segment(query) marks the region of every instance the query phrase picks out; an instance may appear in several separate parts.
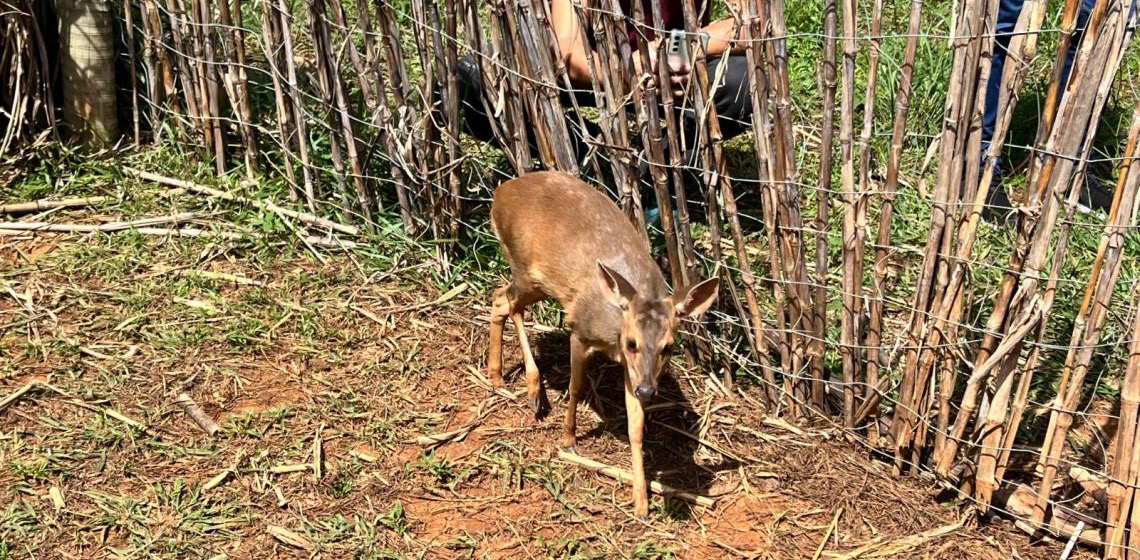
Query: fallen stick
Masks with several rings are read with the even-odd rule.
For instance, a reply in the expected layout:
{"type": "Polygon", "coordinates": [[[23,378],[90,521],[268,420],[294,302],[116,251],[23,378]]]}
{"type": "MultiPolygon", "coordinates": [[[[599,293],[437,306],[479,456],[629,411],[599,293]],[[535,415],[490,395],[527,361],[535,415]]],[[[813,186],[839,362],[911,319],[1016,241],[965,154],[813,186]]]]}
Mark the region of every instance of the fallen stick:
{"type": "MultiPolygon", "coordinates": [[[[142,227],[131,230],[119,230],[103,233],[112,233],[126,231],[133,231],[140,234],[149,235],[179,237],[216,237],[229,240],[240,240],[247,237],[234,232],[202,230],[198,228],[189,227],[173,229],[169,228],[142,227]]],[[[0,236],[6,236],[29,235],[43,232],[48,233],[68,233],[68,231],[62,231],[55,229],[6,229],[0,226],[0,236]]]]}
{"type": "MultiPolygon", "coordinates": [[[[632,482],[634,476],[628,471],[601,463],[560,449],[558,457],[562,460],[625,482],[632,482]]],[[[715,505],[715,500],[706,496],[702,496],[678,490],[657,481],[649,481],[649,487],[655,493],[674,497],[702,507],[711,508],[715,505]]]]}
{"type": "Polygon", "coordinates": [[[248,204],[262,209],[279,213],[307,223],[324,227],[350,235],[354,236],[359,234],[359,229],[353,226],[341,224],[307,213],[294,211],[280,206],[270,201],[263,201],[251,199],[188,181],[168,177],[132,168],[125,168],[124,173],[142,179],[169,186],[186,189],[188,191],[243,204],[248,204]]]}
{"type": "Polygon", "coordinates": [[[185,393],[180,393],[177,397],[175,402],[194,422],[200,428],[210,436],[213,437],[217,432],[221,431],[221,427],[209,416],[204,412],[190,396],[185,393]]]}
{"type": "Polygon", "coordinates": [[[197,276],[208,279],[243,285],[260,286],[265,286],[264,282],[246,277],[233,274],[186,268],[177,268],[155,267],[155,274],[170,274],[180,276],[197,276]]]}
{"type": "Polygon", "coordinates": [[[17,214],[34,212],[57,208],[66,208],[86,206],[98,204],[115,199],[113,197],[103,196],[94,196],[83,198],[68,198],[57,200],[41,200],[29,202],[0,205],[0,213],[5,214],[17,214]]]}
{"type": "Polygon", "coordinates": [[[830,524],[828,525],[823,537],[820,542],[811,560],[819,560],[833,531],[835,530],[843,510],[841,506],[836,512],[830,524]]]}
{"type": "Polygon", "coordinates": [[[314,550],[315,546],[310,540],[294,532],[282,527],[270,525],[266,527],[266,531],[275,538],[285,544],[308,551],[314,550]]]}
{"type": "Polygon", "coordinates": [[[44,385],[38,381],[34,380],[27,383],[10,394],[0,401],[0,412],[6,409],[6,408],[20,399],[25,395],[38,387],[44,387],[44,385]]]}
{"type": "Polygon", "coordinates": [[[189,212],[166,216],[147,218],[130,221],[111,222],[100,224],[63,224],[44,222],[0,222],[0,230],[22,230],[84,233],[95,232],[113,232],[160,224],[168,224],[184,222],[200,217],[198,213],[189,212]]]}
{"type": "MultiPolygon", "coordinates": [[[[175,228],[138,227],[133,229],[128,228],[113,230],[101,230],[102,234],[129,231],[145,235],[180,237],[213,237],[229,240],[241,240],[255,237],[234,232],[205,230],[191,227],[175,228]]],[[[314,246],[330,250],[348,250],[355,249],[358,244],[354,241],[325,236],[305,235],[302,240],[314,246]]],[[[13,236],[30,235],[42,232],[53,233],[89,233],[91,230],[71,229],[62,229],[57,226],[64,226],[68,224],[56,224],[52,227],[42,228],[15,229],[4,227],[9,224],[0,224],[0,236],[13,236]]]]}

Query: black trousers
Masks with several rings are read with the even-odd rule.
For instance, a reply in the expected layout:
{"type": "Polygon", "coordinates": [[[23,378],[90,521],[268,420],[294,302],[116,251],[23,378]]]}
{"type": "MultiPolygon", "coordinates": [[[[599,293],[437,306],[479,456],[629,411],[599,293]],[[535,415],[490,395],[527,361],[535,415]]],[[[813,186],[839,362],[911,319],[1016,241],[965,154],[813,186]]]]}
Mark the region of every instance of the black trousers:
{"type": "MultiPolygon", "coordinates": [[[[752,102],[748,76],[749,66],[745,56],[727,56],[711,59],[708,65],[710,81],[715,79],[722,65],[726,65],[722,80],[715,89],[714,101],[723,138],[727,140],[751,129],[752,102]]],[[[486,142],[497,143],[490,120],[484,109],[482,78],[479,66],[470,54],[459,61],[458,76],[465,131],[472,136],[486,142]]],[[[574,114],[572,97],[580,107],[596,107],[596,100],[591,90],[576,90],[572,92],[563,91],[560,96],[563,108],[567,108],[566,114],[567,128],[570,132],[575,144],[576,157],[581,161],[590,147],[584,136],[598,137],[600,129],[597,124],[574,114]],[[582,131],[581,121],[585,121],[587,130],[582,131]]],[[[696,141],[699,123],[694,111],[690,109],[677,110],[677,122],[681,128],[682,145],[690,148],[689,153],[684,154],[682,161],[689,165],[695,164],[691,149],[696,141]]],[[[534,133],[529,133],[532,149],[535,145],[534,133]]],[[[490,101],[485,105],[493,107],[494,103],[490,101]]]]}

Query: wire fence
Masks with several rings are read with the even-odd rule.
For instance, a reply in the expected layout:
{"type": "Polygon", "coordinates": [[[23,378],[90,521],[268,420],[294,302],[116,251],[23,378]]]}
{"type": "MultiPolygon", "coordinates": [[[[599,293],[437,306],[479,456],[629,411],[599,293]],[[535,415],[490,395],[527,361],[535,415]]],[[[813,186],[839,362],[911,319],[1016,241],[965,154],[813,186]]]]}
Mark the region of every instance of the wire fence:
{"type": "Polygon", "coordinates": [[[1101,0],[1084,16],[1074,0],[1052,15],[1043,0],[1026,0],[1011,34],[996,33],[997,0],[888,5],[824,0],[812,19],[778,0],[710,7],[686,0],[681,14],[660,14],[655,3],[585,0],[569,2],[580,29],[555,36],[550,5],[542,0],[431,2],[420,0],[125,0],[120,6],[123,59],[135,80],[123,88],[135,141],[184,146],[218,173],[276,185],[296,206],[373,226],[392,215],[409,235],[437,239],[441,263],[489,232],[485,226],[489,197],[496,183],[535,169],[567,170],[606,190],[652,241],[674,287],[714,273],[725,279],[720,305],[685,333],[690,354],[715,372],[726,387],[748,379],[771,414],[825,419],[849,431],[898,472],[928,472],[985,511],[1002,512],[1033,532],[1078,538],[1112,558],[1140,558],[1140,533],[1130,530],[1140,511],[1137,423],[1140,400],[1140,226],[1139,106],[1129,78],[1136,67],[1128,2],[1101,0]],[[981,136],[991,66],[998,39],[1009,41],[991,142],[981,136]],[[683,86],[674,95],[666,48],[673,27],[684,28],[683,86]],[[734,39],[724,53],[704,40],[700,27],[726,19],[734,39]],[[1012,213],[987,226],[981,217],[998,189],[1010,190],[1012,213]],[[1104,211],[1087,213],[1087,184],[1111,183],[1104,211]],[[1124,138],[1103,125],[1120,106],[1136,109],[1124,138]],[[561,50],[577,42],[591,47],[570,66],[561,50]],[[1064,70],[1067,47],[1079,37],[1071,70],[1064,70]],[[1020,164],[1001,172],[1003,158],[1020,164]]]}

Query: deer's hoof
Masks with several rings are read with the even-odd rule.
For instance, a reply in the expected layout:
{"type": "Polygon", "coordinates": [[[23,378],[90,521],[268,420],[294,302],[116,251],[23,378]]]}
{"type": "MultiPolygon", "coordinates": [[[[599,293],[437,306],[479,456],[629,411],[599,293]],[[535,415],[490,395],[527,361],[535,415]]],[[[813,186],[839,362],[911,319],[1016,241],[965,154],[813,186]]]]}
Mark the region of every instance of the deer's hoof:
{"type": "Polygon", "coordinates": [[[637,517],[640,521],[644,522],[648,522],[648,515],[646,514],[642,514],[644,515],[638,515],[637,517]]]}
{"type": "Polygon", "coordinates": [[[541,405],[541,400],[540,396],[535,396],[528,399],[528,405],[532,411],[536,414],[540,413],[541,405]]]}
{"type": "Polygon", "coordinates": [[[565,446],[565,451],[566,451],[575,455],[579,455],[578,449],[576,445],[567,445],[569,446],[565,446]]]}

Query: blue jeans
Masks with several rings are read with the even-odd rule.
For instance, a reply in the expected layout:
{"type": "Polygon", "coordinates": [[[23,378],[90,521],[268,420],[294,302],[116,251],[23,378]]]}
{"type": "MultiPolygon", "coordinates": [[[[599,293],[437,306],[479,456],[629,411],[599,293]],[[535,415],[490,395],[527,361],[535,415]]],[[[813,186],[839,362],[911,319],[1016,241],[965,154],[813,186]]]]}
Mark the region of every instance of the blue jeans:
{"type": "MultiPolygon", "coordinates": [[[[1012,37],[1024,0],[1000,0],[995,32],[996,43],[991,60],[991,73],[988,81],[982,127],[982,138],[983,146],[988,146],[993,136],[997,115],[1001,81],[1004,65],[1008,52],[1008,46],[1012,37]]],[[[1076,27],[1066,54],[1061,76],[1062,94],[1075,56],[1092,10],[1098,0],[1081,0],[1081,5],[1077,16],[1076,27]]],[[[1134,0],[1130,10],[1134,12],[1136,7],[1136,0],[1134,0]]]]}

